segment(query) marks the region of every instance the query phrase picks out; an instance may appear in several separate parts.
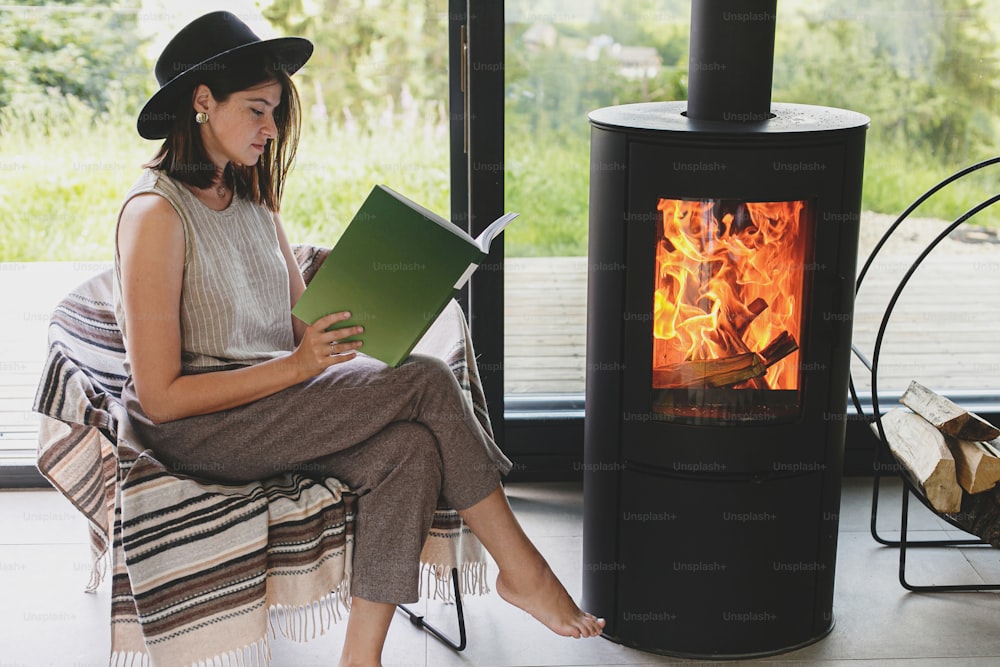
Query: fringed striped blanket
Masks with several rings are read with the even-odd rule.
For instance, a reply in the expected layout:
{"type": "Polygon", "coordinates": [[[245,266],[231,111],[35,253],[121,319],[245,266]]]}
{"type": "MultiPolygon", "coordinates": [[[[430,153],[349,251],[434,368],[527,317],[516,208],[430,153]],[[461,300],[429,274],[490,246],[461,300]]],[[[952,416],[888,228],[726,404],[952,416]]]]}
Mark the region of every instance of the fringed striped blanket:
{"type": "MultiPolygon", "coordinates": [[[[349,604],[354,497],[337,479],[314,480],[298,474],[285,474],[247,485],[221,485],[170,472],[136,441],[121,401],[124,350],[112,306],[112,277],[109,270],[78,287],[59,304],[48,327],[50,348],[33,409],[42,414],[37,463],[40,472],[83,513],[89,523],[94,564],[88,590],[95,590],[105,577],[109,559],[112,567],[111,665],[196,665],[200,664],[267,665],[270,655],[268,638],[281,635],[304,641],[323,632],[349,604]]],[[[452,509],[438,510],[422,554],[424,595],[450,598],[451,569],[458,568],[463,595],[488,593],[483,548],[452,509]]],[[[485,403],[462,311],[453,303],[420,342],[416,350],[446,359],[473,404],[483,426],[490,429],[485,403]]],[[[295,250],[307,281],[326,257],[326,250],[303,246],[295,250]]]]}

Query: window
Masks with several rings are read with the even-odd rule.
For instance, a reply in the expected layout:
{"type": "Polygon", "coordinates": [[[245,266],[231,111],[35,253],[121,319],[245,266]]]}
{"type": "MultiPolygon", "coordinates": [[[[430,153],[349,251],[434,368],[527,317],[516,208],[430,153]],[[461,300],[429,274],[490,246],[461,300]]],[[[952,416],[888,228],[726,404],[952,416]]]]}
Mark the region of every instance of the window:
{"type": "Polygon", "coordinates": [[[506,2],[505,29],[506,41],[505,196],[509,206],[524,214],[506,232],[505,390],[512,405],[579,408],[584,390],[589,162],[589,125],[586,114],[595,109],[622,103],[684,98],[682,79],[686,72],[687,2],[529,2],[513,0],[506,2]]]}
{"type": "MultiPolygon", "coordinates": [[[[589,110],[618,104],[685,99],[691,0],[548,0],[507,0],[505,14],[505,195],[507,206],[524,214],[505,233],[505,387],[509,421],[537,415],[564,416],[564,423],[523,447],[536,455],[581,452],[584,377],[589,159],[589,110]],[[571,442],[562,447],[555,432],[568,432],[571,442]]],[[[997,153],[1000,142],[994,110],[998,94],[998,23],[988,20],[990,5],[966,0],[891,2],[781,0],[778,4],[773,100],[844,108],[862,112],[873,119],[868,136],[860,256],[862,260],[894,217],[933,184],[962,167],[997,153]],[[956,111],[953,99],[966,101],[956,111]]],[[[957,395],[995,394],[997,363],[988,339],[992,328],[981,305],[997,303],[995,245],[1000,207],[993,206],[937,249],[903,296],[885,342],[880,391],[900,392],[915,373],[934,369],[934,385],[957,395]],[[961,286],[962,299],[924,299],[943,279],[961,286]]],[[[890,290],[919,251],[946,224],[995,191],[996,170],[984,170],[924,204],[872,270],[855,315],[855,341],[869,352],[890,290]]],[[[863,392],[867,383],[866,370],[857,362],[852,369],[863,392]]]]}
{"type": "MultiPolygon", "coordinates": [[[[9,65],[0,70],[0,197],[6,214],[0,220],[0,284],[7,327],[0,334],[0,471],[32,473],[39,416],[30,411],[46,352],[47,324],[55,304],[74,286],[111,266],[115,217],[122,198],[160,144],[142,139],[134,132],[137,111],[156,87],[152,65],[169,37],[190,21],[215,7],[199,4],[165,7],[124,8],[82,3],[0,7],[0,51],[9,65]],[[115,40],[94,38],[114,33],[115,40]]],[[[303,104],[303,133],[296,164],[285,193],[282,214],[291,242],[332,246],[374,183],[386,184],[446,216],[453,210],[464,211],[465,178],[453,193],[451,134],[462,119],[450,111],[450,36],[460,18],[446,0],[347,2],[332,16],[320,6],[274,1],[258,9],[254,2],[218,3],[244,20],[262,38],[295,33],[315,41],[314,57],[295,77],[303,104]]],[[[461,154],[461,131],[456,141],[461,154]]]]}
{"type": "MultiPolygon", "coordinates": [[[[379,0],[347,0],[330,16],[314,4],[272,0],[258,6],[247,0],[228,4],[263,35],[307,30],[318,46],[316,59],[297,77],[308,116],[296,174],[288,188],[283,216],[294,241],[331,245],[373,182],[386,182],[475,231],[508,208],[523,213],[504,235],[505,247],[474,277],[466,300],[498,437],[510,453],[529,458],[579,459],[582,445],[589,163],[589,110],[645,100],[685,100],[690,0],[379,0]]],[[[73,4],[5,5],[0,11],[0,52],[9,66],[0,70],[0,228],[0,290],[11,325],[0,336],[0,465],[32,462],[37,419],[29,410],[44,352],[45,327],[52,306],[72,285],[109,266],[114,215],[124,193],[155,146],[132,133],[136,109],[153,90],[152,63],[166,36],[208,8],[108,7],[87,0],[73,4]],[[87,40],[94,35],[115,34],[116,40],[87,40]]],[[[997,24],[988,20],[996,3],[959,0],[892,2],[782,0],[778,10],[773,100],[850,108],[870,115],[861,252],[907,204],[940,179],[965,165],[997,153],[997,24]]],[[[938,300],[930,309],[915,284],[896,316],[934,339],[929,349],[909,347],[905,326],[885,348],[912,351],[885,366],[894,391],[917,367],[938,366],[949,390],[992,393],[999,364],[989,353],[991,324],[983,320],[997,300],[995,242],[1000,213],[995,206],[937,250],[919,280],[949,269],[967,305],[938,300]]],[[[908,251],[994,188],[995,171],[985,170],[924,206],[898,242],[908,251]]],[[[888,247],[879,270],[886,281],[908,266],[888,247]]],[[[871,327],[880,307],[860,300],[855,325],[871,327]]],[[[859,331],[855,342],[870,344],[872,335],[859,331]]]]}

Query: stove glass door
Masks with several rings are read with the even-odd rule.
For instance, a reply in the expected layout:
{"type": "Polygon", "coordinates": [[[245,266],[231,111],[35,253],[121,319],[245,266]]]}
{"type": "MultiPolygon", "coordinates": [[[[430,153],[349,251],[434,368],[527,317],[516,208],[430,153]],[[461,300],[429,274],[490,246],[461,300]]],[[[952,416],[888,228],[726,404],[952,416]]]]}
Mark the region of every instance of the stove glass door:
{"type": "Polygon", "coordinates": [[[657,419],[692,423],[790,420],[799,414],[802,383],[801,354],[813,227],[814,207],[809,201],[751,201],[720,199],[659,199],[657,207],[652,318],[652,407],[657,419]]]}

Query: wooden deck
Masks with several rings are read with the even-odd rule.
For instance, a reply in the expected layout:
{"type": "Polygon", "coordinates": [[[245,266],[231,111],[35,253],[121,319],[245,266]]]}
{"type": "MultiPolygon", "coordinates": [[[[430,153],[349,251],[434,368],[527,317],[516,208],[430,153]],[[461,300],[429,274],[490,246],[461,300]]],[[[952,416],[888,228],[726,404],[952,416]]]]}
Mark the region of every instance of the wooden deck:
{"type": "MultiPolygon", "coordinates": [[[[912,378],[938,390],[1000,389],[1000,248],[993,254],[931,256],[906,289],[888,331],[880,363],[879,392],[901,391],[912,378]]],[[[511,258],[506,263],[506,380],[506,393],[583,394],[585,377],[585,337],[587,258],[511,258]]],[[[53,306],[64,293],[108,265],[96,263],[42,263],[34,264],[0,264],[0,291],[4,299],[5,325],[0,333],[0,452],[34,448],[38,419],[30,410],[46,349],[47,323],[53,306]]],[[[872,269],[856,305],[854,341],[865,354],[869,354],[888,298],[912,257],[889,256],[872,269]]],[[[869,391],[869,375],[857,361],[853,368],[859,391],[869,391]]]]}
{"type": "MultiPolygon", "coordinates": [[[[902,390],[913,380],[942,391],[1000,390],[1000,256],[999,252],[993,255],[949,256],[930,256],[913,276],[903,291],[886,329],[878,372],[879,392],[902,390]]],[[[855,306],[854,342],[867,356],[872,353],[876,335],[891,294],[912,259],[908,257],[889,257],[874,266],[864,281],[855,306]]],[[[853,370],[859,389],[870,390],[870,374],[856,362],[853,370]]]]}
{"type": "Polygon", "coordinates": [[[559,257],[555,258],[510,258],[505,261],[505,393],[583,394],[585,372],[587,263],[586,257],[559,257]]]}

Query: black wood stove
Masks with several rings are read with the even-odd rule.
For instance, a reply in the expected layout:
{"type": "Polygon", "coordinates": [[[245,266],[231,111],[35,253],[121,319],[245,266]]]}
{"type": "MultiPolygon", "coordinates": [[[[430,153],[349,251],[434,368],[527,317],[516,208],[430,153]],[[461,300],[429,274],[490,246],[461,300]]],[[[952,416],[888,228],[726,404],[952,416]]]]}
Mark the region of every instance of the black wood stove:
{"type": "Polygon", "coordinates": [[[593,111],[592,124],[584,491],[584,607],[607,618],[606,638],[644,650],[689,657],[740,657],[780,653],[815,641],[832,630],[834,581],[865,133],[870,119],[852,111],[796,104],[770,103],[776,0],[693,1],[688,101],[625,105],[593,111]]]}

